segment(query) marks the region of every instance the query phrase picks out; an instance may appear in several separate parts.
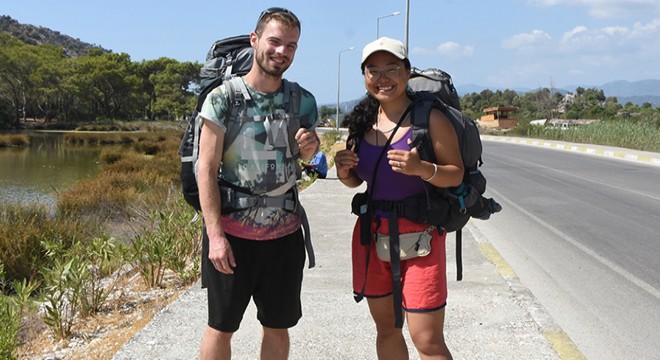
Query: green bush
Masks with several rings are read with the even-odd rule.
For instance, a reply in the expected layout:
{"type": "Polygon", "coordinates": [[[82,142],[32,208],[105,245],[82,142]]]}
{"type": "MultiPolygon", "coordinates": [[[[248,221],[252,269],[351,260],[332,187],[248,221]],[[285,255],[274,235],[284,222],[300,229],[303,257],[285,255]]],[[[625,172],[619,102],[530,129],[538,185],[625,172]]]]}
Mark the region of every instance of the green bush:
{"type": "Polygon", "coordinates": [[[0,331],[0,359],[17,359],[16,350],[20,345],[19,338],[21,318],[18,310],[9,297],[0,294],[0,323],[2,327],[2,331],[0,331]]]}

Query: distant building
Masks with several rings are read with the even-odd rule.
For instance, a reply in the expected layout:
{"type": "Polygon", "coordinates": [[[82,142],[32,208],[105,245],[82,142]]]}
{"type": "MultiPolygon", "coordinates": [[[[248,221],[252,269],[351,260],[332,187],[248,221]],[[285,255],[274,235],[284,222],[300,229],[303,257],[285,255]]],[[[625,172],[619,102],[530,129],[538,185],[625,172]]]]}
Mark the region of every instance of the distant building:
{"type": "Polygon", "coordinates": [[[512,117],[512,113],[518,112],[516,107],[492,107],[483,109],[484,114],[479,121],[479,125],[485,128],[505,129],[509,129],[515,127],[518,121],[512,117]]]}
{"type": "Polygon", "coordinates": [[[541,126],[548,126],[554,128],[559,128],[564,130],[572,127],[588,125],[597,123],[601,120],[597,119],[557,119],[553,118],[548,120],[544,119],[534,120],[530,121],[530,125],[541,126]]]}

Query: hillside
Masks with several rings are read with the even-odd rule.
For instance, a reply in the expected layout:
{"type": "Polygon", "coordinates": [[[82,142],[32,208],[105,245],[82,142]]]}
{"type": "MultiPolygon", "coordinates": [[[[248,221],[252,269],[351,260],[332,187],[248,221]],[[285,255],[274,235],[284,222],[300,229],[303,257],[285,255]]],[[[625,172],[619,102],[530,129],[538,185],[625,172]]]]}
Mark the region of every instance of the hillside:
{"type": "MultiPolygon", "coordinates": [[[[615,96],[620,104],[630,102],[640,106],[646,102],[650,103],[655,107],[660,106],[660,80],[653,80],[651,79],[632,82],[624,80],[620,80],[606,83],[601,85],[579,85],[584,88],[594,88],[602,90],[606,96],[615,96]]],[[[488,89],[492,91],[505,90],[504,88],[492,88],[471,84],[465,85],[457,85],[456,88],[460,96],[472,93],[479,93],[484,90],[488,89]]],[[[561,88],[553,89],[563,94],[570,92],[574,93],[578,85],[561,88]]],[[[515,88],[511,89],[520,93],[535,91],[537,89],[521,89],[515,88]]]]}
{"type": "Polygon", "coordinates": [[[22,24],[8,16],[2,15],[0,18],[0,32],[7,32],[25,43],[34,45],[43,44],[52,44],[60,46],[64,49],[65,55],[69,57],[77,57],[85,54],[91,49],[99,49],[104,52],[110,52],[97,45],[84,42],[80,40],[47,28],[26,24],[22,24]]]}

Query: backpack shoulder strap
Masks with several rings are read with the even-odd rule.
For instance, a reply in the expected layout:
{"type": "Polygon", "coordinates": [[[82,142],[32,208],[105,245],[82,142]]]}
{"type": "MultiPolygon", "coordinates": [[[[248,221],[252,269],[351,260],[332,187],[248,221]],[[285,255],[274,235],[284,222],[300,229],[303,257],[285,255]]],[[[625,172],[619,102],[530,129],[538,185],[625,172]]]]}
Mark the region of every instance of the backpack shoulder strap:
{"type": "Polygon", "coordinates": [[[421,99],[415,102],[414,109],[411,120],[412,132],[412,137],[411,148],[416,147],[422,160],[424,160],[435,163],[436,159],[432,144],[428,130],[431,110],[436,107],[434,101],[421,99]]]}
{"type": "Polygon", "coordinates": [[[286,104],[288,113],[297,114],[300,112],[301,98],[301,89],[300,85],[296,82],[291,82],[285,79],[284,78],[285,87],[284,100],[286,104]],[[288,86],[288,91],[286,90],[288,86]]]}
{"type": "Polygon", "coordinates": [[[243,81],[240,77],[233,77],[224,82],[226,87],[228,96],[228,112],[229,116],[227,120],[227,130],[225,136],[223,149],[226,150],[233,142],[237,136],[240,130],[245,117],[247,106],[247,101],[251,100],[251,97],[243,81]]]}
{"type": "Polygon", "coordinates": [[[289,81],[283,78],[283,99],[285,112],[285,116],[287,120],[288,137],[289,137],[288,141],[291,154],[294,157],[298,157],[300,152],[295,137],[298,130],[306,125],[309,127],[309,124],[302,124],[302,120],[300,115],[301,89],[298,83],[289,81]]]}

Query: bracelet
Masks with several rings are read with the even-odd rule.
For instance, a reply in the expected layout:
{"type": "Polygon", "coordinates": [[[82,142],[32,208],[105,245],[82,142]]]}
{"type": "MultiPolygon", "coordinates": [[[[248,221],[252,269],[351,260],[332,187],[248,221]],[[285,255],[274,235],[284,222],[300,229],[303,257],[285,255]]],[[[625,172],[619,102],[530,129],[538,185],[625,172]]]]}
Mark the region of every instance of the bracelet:
{"type": "Polygon", "coordinates": [[[424,181],[429,182],[433,179],[434,179],[437,174],[437,164],[433,163],[434,169],[432,176],[428,177],[430,178],[424,179],[424,178],[420,176],[420,178],[424,181]]]}

